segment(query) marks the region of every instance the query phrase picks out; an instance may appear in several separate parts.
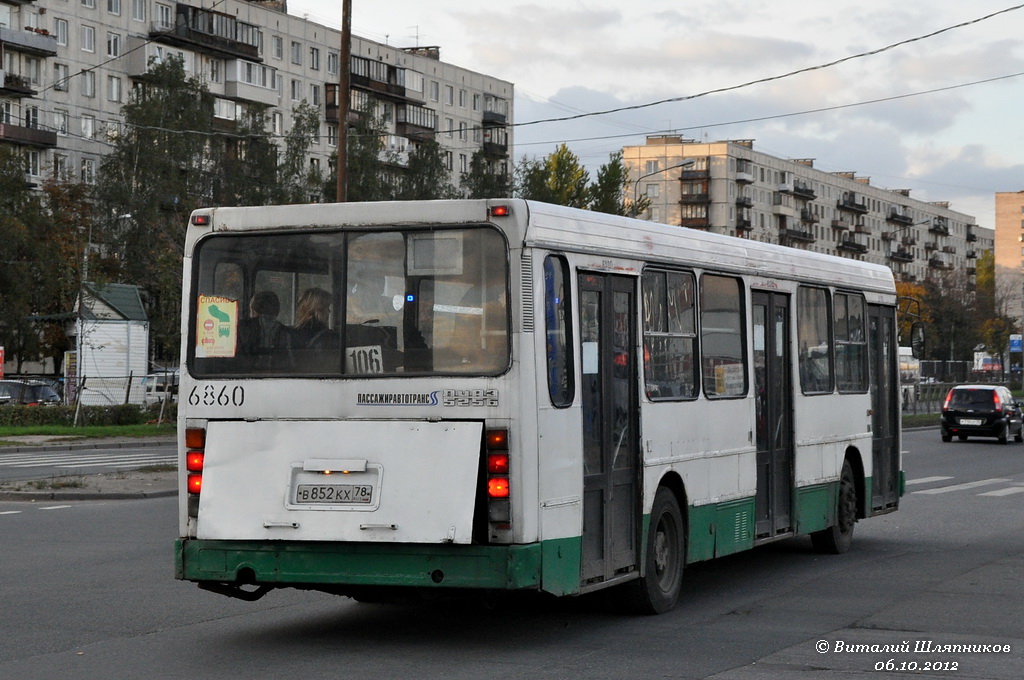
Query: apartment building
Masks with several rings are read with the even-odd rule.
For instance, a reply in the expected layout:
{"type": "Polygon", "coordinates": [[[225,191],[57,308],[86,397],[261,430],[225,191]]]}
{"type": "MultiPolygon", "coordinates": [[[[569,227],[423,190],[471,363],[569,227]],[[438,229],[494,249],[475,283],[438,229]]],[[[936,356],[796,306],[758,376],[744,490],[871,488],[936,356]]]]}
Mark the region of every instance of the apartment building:
{"type": "MultiPolygon", "coordinates": [[[[0,0],[0,144],[16,145],[24,154],[29,182],[36,181],[48,174],[93,183],[101,160],[122,128],[121,108],[150,65],[174,55],[183,59],[187,73],[201,78],[215,98],[215,128],[229,133],[251,106],[264,110],[271,133],[283,137],[290,128],[293,109],[304,101],[320,110],[320,133],[311,147],[309,162],[327,174],[337,147],[340,32],[288,13],[286,1],[204,0],[169,2],[154,0],[0,0]]],[[[494,171],[507,171],[511,144],[513,83],[442,62],[438,47],[398,48],[353,36],[351,54],[350,124],[360,115],[371,112],[387,124],[386,154],[400,166],[418,142],[432,135],[442,145],[455,186],[476,151],[482,150],[494,171]]]]}
{"type": "Polygon", "coordinates": [[[675,136],[648,137],[645,145],[623,147],[623,159],[636,184],[635,198],[647,197],[649,204],[642,218],[889,265],[899,281],[916,282],[952,270],[963,270],[973,279],[976,257],[993,247],[992,230],[979,227],[972,216],[950,210],[948,203],[919,201],[910,197],[910,190],[892,190],[871,186],[869,179],[852,173],[830,173],[813,168],[813,159],[786,160],[756,151],[752,140],[698,142],[675,136]]]}
{"type": "Polygon", "coordinates": [[[1024,191],[1016,192],[997,192],[995,196],[995,238],[994,255],[997,292],[1007,305],[1006,313],[1024,324],[1024,191]]]}

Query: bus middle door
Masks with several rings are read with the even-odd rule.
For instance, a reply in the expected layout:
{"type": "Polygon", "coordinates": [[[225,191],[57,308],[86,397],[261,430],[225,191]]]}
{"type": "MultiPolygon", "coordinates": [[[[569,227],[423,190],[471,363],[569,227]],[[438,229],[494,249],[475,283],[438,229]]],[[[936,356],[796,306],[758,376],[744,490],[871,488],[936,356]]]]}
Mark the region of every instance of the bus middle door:
{"type": "Polygon", "coordinates": [[[635,353],[636,297],[634,280],[624,276],[581,273],[578,277],[580,302],[579,306],[584,479],[582,579],[584,583],[606,581],[636,565],[638,536],[638,402],[635,353]]]}

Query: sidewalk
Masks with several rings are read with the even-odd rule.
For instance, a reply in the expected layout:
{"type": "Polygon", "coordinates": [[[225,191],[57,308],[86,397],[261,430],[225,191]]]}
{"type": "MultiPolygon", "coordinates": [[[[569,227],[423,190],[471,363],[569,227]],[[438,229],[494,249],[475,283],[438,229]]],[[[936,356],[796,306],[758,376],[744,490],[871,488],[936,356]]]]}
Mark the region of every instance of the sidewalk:
{"type": "MultiPolygon", "coordinates": [[[[151,498],[177,495],[178,484],[177,471],[158,471],[123,470],[107,473],[72,475],[37,480],[0,482],[0,501],[25,501],[29,502],[48,501],[107,500],[151,498]]],[[[51,451],[68,451],[166,446],[175,442],[173,437],[147,438],[143,439],[124,437],[84,440],[72,437],[15,436],[2,438],[3,442],[16,444],[0,446],[0,456],[7,453],[51,451]]]]}

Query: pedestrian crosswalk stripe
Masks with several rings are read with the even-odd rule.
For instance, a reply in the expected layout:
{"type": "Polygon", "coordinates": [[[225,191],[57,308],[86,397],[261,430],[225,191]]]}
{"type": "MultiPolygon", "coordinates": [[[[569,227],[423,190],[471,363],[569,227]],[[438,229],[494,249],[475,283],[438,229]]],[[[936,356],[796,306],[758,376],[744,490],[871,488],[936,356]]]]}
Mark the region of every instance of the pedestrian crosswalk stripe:
{"type": "Polygon", "coordinates": [[[931,477],[928,477],[909,480],[905,483],[908,485],[922,484],[940,481],[945,481],[954,478],[947,476],[935,476],[931,477]]]}
{"type": "Polygon", "coordinates": [[[1012,480],[998,478],[982,480],[924,490],[914,491],[913,494],[938,494],[970,489],[1000,483],[1008,482],[1012,480]]]}
{"type": "Polygon", "coordinates": [[[1024,486],[1016,486],[978,494],[980,496],[987,496],[998,497],[1011,495],[1019,493],[1024,493],[1024,486]]]}

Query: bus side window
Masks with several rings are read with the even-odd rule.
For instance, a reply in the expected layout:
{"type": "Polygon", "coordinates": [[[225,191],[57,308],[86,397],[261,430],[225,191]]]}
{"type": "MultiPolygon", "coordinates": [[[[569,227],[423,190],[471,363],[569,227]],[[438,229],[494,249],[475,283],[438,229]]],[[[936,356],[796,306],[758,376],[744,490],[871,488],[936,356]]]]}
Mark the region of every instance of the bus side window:
{"type": "Polygon", "coordinates": [[[548,386],[551,403],[558,408],[570,406],[574,398],[573,361],[572,348],[569,280],[568,264],[563,257],[550,255],[544,260],[544,303],[545,325],[545,348],[548,386]]]}

